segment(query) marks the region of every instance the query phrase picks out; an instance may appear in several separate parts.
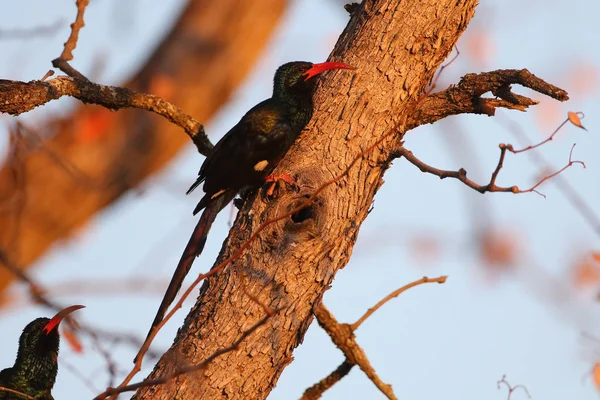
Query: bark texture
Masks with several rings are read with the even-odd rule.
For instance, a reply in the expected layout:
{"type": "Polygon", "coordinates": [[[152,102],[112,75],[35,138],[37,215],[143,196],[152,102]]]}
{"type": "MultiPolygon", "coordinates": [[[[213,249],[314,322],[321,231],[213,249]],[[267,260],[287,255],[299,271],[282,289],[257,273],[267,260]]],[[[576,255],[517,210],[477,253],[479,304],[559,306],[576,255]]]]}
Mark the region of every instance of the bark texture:
{"type": "Polygon", "coordinates": [[[367,215],[384,174],[401,145],[401,135],[409,115],[433,74],[447,56],[473,16],[478,0],[366,0],[353,13],[330,58],[355,65],[357,72],[337,71],[324,74],[315,98],[316,108],[313,119],[276,171],[290,173],[297,179],[300,189],[281,191],[275,199],[264,201],[260,194],[248,198],[243,205],[217,262],[226,258],[238,249],[263,222],[294,209],[324,183],[345,171],[354,158],[390,131],[399,132],[388,136],[380,145],[357,162],[346,176],[320,193],[310,207],[265,229],[241,257],[203,284],[197,303],[188,316],[172,347],[157,364],[151,378],[172,374],[182,365],[199,364],[217,350],[231,345],[245,331],[265,315],[265,310],[245,293],[255,296],[262,304],[279,311],[234,350],[214,359],[204,370],[180,376],[164,385],[139,389],[136,399],[264,399],[270,393],[283,370],[293,359],[292,352],[301,342],[313,318],[313,312],[338,271],[347,264],[360,227],[367,215]]]}
{"type": "MultiPolygon", "coordinates": [[[[100,107],[83,106],[78,108],[68,120],[55,123],[41,146],[29,143],[18,159],[0,169],[0,244],[17,264],[27,267],[56,242],[70,237],[95,214],[162,167],[177,154],[184,145],[189,145],[189,138],[180,128],[145,111],[129,110],[115,113],[100,107]],[[91,129],[94,137],[83,137],[91,129]],[[56,157],[49,156],[49,148],[56,157]],[[84,173],[73,174],[74,169],[84,173]],[[75,168],[65,168],[66,163],[75,168]],[[57,164],[56,158],[64,161],[57,164]]],[[[192,0],[170,32],[138,74],[124,85],[139,92],[156,94],[175,104],[200,121],[205,121],[223,104],[245,76],[268,40],[285,7],[285,0],[258,0],[247,2],[232,0],[192,0]]],[[[10,283],[14,276],[0,268],[0,291],[10,283]]]]}

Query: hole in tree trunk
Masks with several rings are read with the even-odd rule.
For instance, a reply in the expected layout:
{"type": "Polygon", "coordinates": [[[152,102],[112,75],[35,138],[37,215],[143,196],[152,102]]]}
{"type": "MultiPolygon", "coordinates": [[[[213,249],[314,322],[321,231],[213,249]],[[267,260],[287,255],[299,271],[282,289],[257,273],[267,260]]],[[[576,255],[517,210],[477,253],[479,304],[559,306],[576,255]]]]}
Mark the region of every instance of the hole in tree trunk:
{"type": "Polygon", "coordinates": [[[305,221],[314,217],[314,211],[312,207],[313,206],[306,206],[296,213],[292,214],[291,218],[293,222],[297,223],[301,223],[305,221]]]}

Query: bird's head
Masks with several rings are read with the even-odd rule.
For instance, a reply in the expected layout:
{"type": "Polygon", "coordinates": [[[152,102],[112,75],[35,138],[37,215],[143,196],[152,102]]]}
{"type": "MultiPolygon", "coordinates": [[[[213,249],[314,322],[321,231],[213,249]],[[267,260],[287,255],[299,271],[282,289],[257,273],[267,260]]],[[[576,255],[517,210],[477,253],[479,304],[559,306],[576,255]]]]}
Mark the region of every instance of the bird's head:
{"type": "Polygon", "coordinates": [[[38,318],[29,323],[24,329],[21,335],[19,342],[18,359],[33,354],[39,356],[55,356],[58,354],[59,340],[58,326],[65,317],[74,311],[85,307],[81,305],[74,305],[59,311],[53,318],[38,318]]]}
{"type": "Polygon", "coordinates": [[[297,61],[284,64],[277,69],[274,80],[274,88],[273,97],[284,99],[294,96],[312,95],[317,80],[316,77],[325,71],[336,69],[355,69],[353,66],[339,62],[327,62],[315,64],[308,62],[297,61]]]}

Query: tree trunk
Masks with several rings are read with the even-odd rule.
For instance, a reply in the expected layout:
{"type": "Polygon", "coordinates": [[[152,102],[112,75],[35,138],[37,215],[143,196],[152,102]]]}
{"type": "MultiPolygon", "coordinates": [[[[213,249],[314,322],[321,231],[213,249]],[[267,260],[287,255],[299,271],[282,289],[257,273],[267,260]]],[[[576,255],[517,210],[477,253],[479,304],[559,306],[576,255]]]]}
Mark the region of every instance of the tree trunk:
{"type": "Polygon", "coordinates": [[[261,196],[252,196],[246,200],[224,245],[217,263],[232,255],[262,223],[294,209],[326,182],[346,171],[352,161],[384,135],[394,132],[356,162],[345,177],[320,192],[309,207],[264,229],[243,254],[224,269],[204,282],[197,303],[188,316],[173,345],[157,364],[150,377],[155,378],[172,374],[184,365],[199,364],[217,351],[232,345],[254,324],[265,316],[265,311],[256,301],[277,312],[233,350],[219,356],[200,371],[181,375],[165,384],[139,389],[135,399],[264,399],[272,390],[284,368],[293,360],[292,352],[301,342],[313,318],[313,308],[318,305],[337,272],[348,263],[360,227],[368,213],[385,171],[398,153],[406,121],[436,70],[447,56],[473,16],[478,0],[366,0],[353,14],[330,58],[354,65],[358,71],[337,71],[325,74],[315,96],[315,112],[312,121],[278,167],[277,173],[291,173],[297,180],[300,191],[279,190],[277,198],[264,202],[261,196]]]}
{"type": "MultiPolygon", "coordinates": [[[[114,113],[101,107],[81,105],[68,120],[53,124],[56,130],[41,146],[28,146],[20,158],[0,169],[0,198],[4,199],[0,218],[0,238],[3,248],[20,266],[27,267],[46,251],[53,243],[71,236],[94,215],[169,162],[189,140],[181,128],[145,111],[127,110],[114,113]],[[88,178],[76,177],[48,155],[48,149],[57,154],[63,163],[72,164],[88,178]],[[91,138],[89,130],[95,130],[91,138]]],[[[125,84],[129,88],[162,96],[201,121],[205,121],[226,102],[232,92],[246,75],[265,45],[285,7],[285,0],[257,0],[246,2],[231,0],[192,0],[167,36],[138,74],[125,84]]],[[[12,281],[13,275],[0,267],[0,292],[12,281]]]]}

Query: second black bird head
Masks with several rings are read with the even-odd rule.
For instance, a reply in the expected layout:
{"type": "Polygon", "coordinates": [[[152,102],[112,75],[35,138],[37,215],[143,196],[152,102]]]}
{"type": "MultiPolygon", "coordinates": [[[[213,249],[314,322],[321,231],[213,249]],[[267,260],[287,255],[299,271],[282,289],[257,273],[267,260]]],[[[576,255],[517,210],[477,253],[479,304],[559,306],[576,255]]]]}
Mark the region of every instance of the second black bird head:
{"type": "Polygon", "coordinates": [[[57,354],[59,345],[59,338],[58,327],[62,320],[73,311],[83,308],[85,306],[75,305],[66,308],[58,312],[54,317],[50,318],[41,317],[34,320],[25,327],[19,341],[19,354],[24,353],[29,353],[34,352],[40,355],[49,355],[53,353],[57,354]]]}
{"type": "MultiPolygon", "coordinates": [[[[0,371],[0,385],[26,394],[37,399],[51,399],[50,391],[53,387],[58,369],[57,360],[60,340],[58,330],[58,326],[64,318],[72,312],[85,307],[80,305],[74,305],[61,310],[53,318],[38,318],[29,323],[24,329],[20,337],[16,360],[13,367],[0,371]]],[[[22,396],[0,391],[0,399],[22,398],[22,396]]]]}
{"type": "Polygon", "coordinates": [[[353,66],[339,62],[327,62],[315,64],[309,62],[298,61],[286,63],[280,66],[275,73],[273,98],[286,101],[293,101],[294,98],[311,96],[317,81],[316,76],[328,70],[339,69],[355,69],[353,66]]]}

